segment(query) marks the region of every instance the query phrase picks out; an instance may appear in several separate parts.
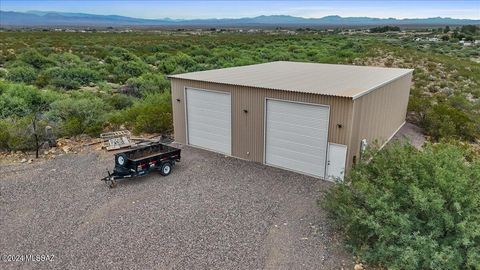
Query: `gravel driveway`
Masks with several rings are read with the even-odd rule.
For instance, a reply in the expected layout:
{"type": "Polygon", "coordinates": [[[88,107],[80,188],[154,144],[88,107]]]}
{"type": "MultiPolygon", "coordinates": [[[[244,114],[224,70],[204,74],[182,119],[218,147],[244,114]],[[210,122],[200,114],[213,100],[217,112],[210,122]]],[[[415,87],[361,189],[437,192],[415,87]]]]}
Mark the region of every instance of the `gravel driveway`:
{"type": "Polygon", "coordinates": [[[0,262],[0,269],[287,269],[351,269],[354,260],[343,248],[340,240],[332,230],[323,210],[315,203],[331,185],[327,182],[309,177],[188,147],[183,147],[183,157],[170,176],[164,177],[154,173],[139,179],[120,182],[116,189],[109,189],[100,179],[113,164],[113,157],[109,154],[92,151],[82,154],[60,156],[53,160],[35,162],[31,164],[0,165],[0,255],[54,255],[52,262],[0,262]]]}

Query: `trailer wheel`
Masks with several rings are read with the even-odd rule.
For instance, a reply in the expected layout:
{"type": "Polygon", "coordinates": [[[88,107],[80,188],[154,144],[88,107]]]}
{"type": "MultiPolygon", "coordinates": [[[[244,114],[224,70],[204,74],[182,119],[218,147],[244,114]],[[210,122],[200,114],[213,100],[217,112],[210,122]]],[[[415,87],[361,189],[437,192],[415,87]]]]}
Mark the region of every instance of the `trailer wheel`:
{"type": "Polygon", "coordinates": [[[166,176],[170,174],[172,169],[171,163],[167,162],[163,164],[160,170],[160,174],[164,176],[166,176]]]}
{"type": "Polygon", "coordinates": [[[116,161],[118,165],[122,166],[126,166],[126,164],[128,161],[128,159],[126,155],[122,153],[116,156],[116,161]]]}

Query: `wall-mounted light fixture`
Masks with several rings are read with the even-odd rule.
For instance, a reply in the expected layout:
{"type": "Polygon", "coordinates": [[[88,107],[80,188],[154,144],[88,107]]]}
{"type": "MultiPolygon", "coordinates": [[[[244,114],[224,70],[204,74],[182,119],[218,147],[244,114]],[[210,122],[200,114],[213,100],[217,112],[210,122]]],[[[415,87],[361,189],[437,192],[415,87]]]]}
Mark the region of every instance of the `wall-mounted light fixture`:
{"type": "Polygon", "coordinates": [[[178,98],[175,100],[178,102],[182,101],[178,98]]]}

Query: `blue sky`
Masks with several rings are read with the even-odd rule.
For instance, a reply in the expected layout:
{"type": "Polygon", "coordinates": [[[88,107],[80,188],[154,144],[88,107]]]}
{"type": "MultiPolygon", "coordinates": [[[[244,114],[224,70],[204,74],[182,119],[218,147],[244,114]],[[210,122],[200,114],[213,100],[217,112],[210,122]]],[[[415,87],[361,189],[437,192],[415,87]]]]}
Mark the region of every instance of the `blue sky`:
{"type": "Polygon", "coordinates": [[[254,1],[250,0],[238,1],[165,1],[152,0],[148,1],[133,1],[119,0],[115,1],[91,0],[78,1],[70,0],[29,1],[15,0],[0,0],[0,9],[6,11],[24,11],[37,10],[44,11],[77,12],[107,15],[120,15],[141,18],[163,18],[167,17],[178,19],[207,18],[229,18],[250,17],[262,15],[289,15],[302,17],[315,18],[331,15],[350,16],[363,16],[383,18],[389,17],[402,18],[451,17],[457,18],[480,19],[480,0],[448,1],[415,1],[411,0],[397,1],[361,1],[272,1],[254,1]]]}

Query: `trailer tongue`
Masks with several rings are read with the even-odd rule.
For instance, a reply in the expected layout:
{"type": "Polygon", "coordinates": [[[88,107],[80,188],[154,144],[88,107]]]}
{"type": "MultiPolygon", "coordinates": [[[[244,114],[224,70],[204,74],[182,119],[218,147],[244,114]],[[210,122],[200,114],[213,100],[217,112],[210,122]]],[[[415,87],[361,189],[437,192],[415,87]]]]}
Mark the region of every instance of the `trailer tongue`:
{"type": "Polygon", "coordinates": [[[142,176],[147,174],[153,170],[159,171],[161,175],[166,176],[170,174],[175,162],[179,162],[181,157],[181,150],[171,146],[158,142],[154,142],[131,150],[122,152],[115,154],[115,166],[112,173],[107,170],[108,176],[100,179],[107,182],[112,189],[117,185],[117,180],[139,176],[142,176]]]}

